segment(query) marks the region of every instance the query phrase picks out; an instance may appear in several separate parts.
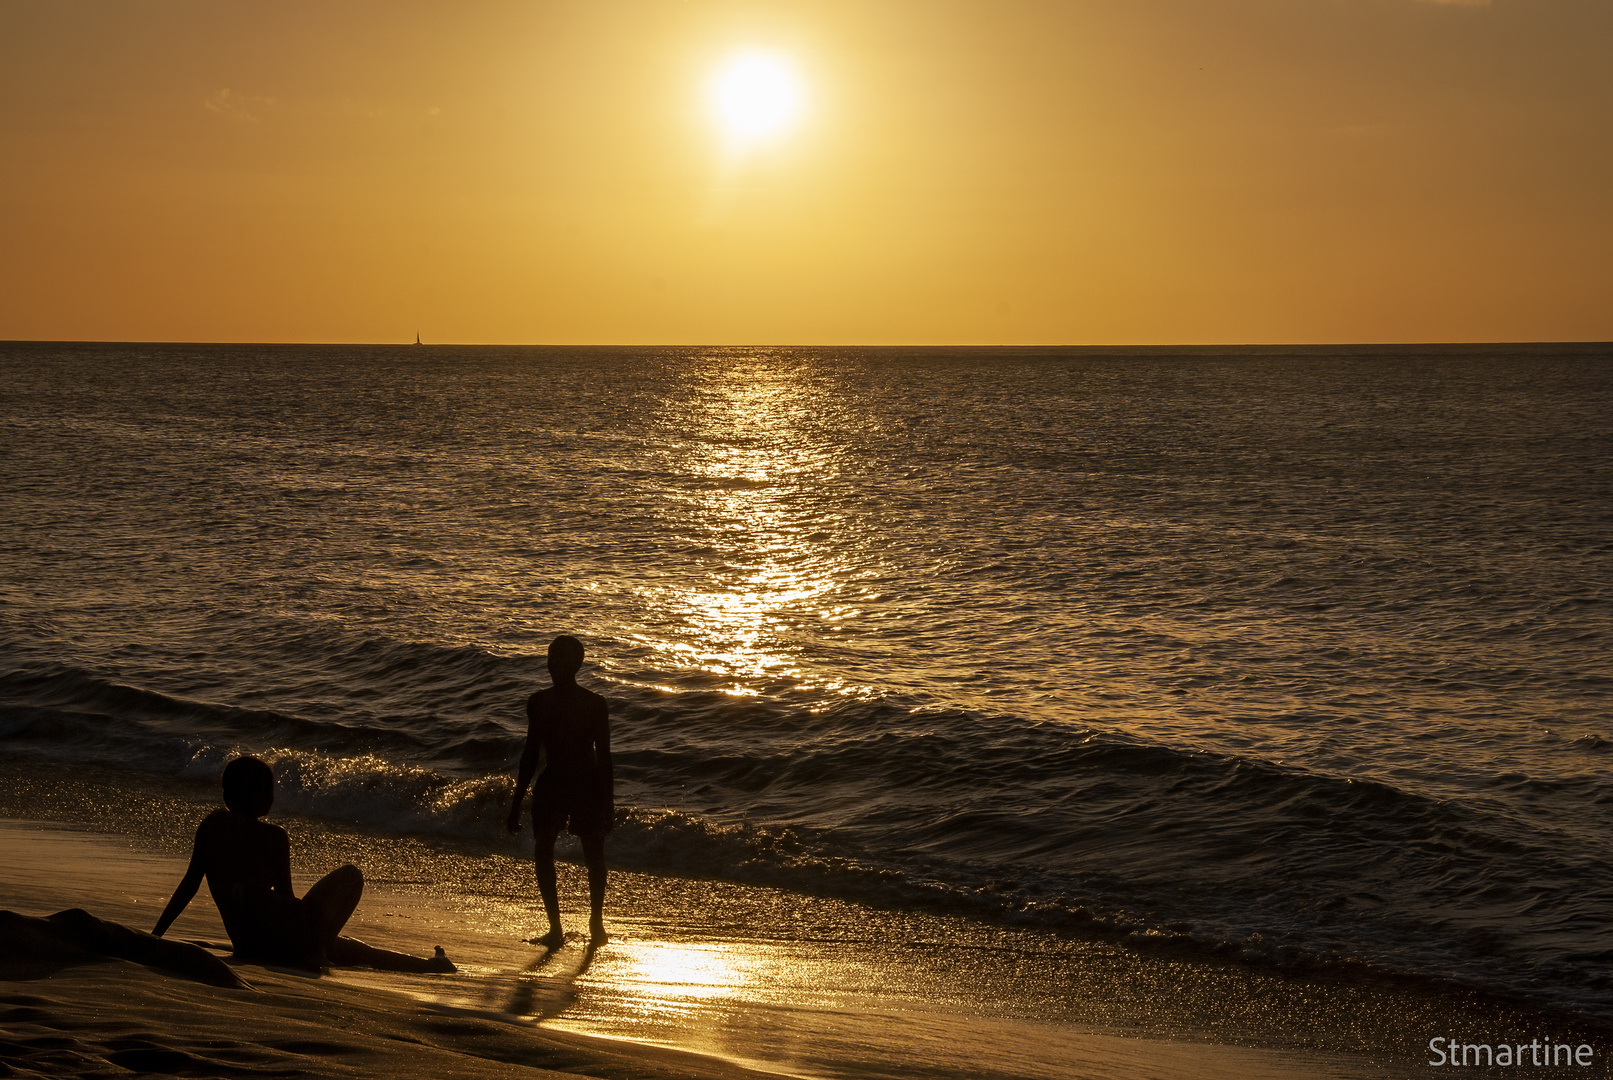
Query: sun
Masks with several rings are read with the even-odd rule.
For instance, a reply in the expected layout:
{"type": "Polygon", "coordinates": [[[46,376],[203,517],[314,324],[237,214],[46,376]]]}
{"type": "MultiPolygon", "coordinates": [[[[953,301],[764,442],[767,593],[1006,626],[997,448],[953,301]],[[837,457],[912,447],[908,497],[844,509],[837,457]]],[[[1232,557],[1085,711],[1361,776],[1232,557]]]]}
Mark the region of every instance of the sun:
{"type": "Polygon", "coordinates": [[[793,126],[801,114],[804,102],[803,87],[794,67],[786,57],[767,52],[749,51],[733,55],[716,71],[709,84],[709,103],[720,130],[732,144],[747,145],[776,137],[793,126]]]}

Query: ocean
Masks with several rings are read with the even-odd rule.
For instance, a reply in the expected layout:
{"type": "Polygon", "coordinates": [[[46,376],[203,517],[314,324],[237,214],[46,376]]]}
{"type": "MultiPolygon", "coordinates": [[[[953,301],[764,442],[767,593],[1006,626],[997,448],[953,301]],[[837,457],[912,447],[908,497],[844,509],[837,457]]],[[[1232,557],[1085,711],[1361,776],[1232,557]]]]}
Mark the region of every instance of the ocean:
{"type": "Polygon", "coordinates": [[[645,872],[746,883],[1254,967],[1433,980],[1613,1019],[1613,742],[1608,706],[1613,690],[1613,347],[1571,345],[1061,349],[400,347],[0,343],[0,742],[7,756],[207,786],[239,751],[272,761],[286,812],[506,853],[503,813],[548,640],[575,633],[589,652],[582,681],[610,699],[618,785],[612,864],[645,872]]]}

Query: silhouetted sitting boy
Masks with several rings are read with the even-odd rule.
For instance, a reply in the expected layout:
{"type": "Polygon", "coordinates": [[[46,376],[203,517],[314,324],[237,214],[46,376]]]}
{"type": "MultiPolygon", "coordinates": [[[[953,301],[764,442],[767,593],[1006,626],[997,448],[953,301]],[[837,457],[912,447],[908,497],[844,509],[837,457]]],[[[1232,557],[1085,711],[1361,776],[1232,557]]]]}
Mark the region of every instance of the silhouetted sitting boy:
{"type": "Polygon", "coordinates": [[[221,778],[226,809],[214,810],[198,827],[189,866],[152,932],[160,938],[194,896],[204,875],[238,958],[315,969],[331,964],[413,972],[452,972],[456,970],[439,945],[431,959],[380,949],[338,934],[362,897],[363,879],[358,868],[345,864],[313,885],[301,900],[294,895],[290,875],[288,835],[283,828],[259,820],[273,805],[275,780],[268,765],[256,757],[242,756],[228,763],[221,778]]]}

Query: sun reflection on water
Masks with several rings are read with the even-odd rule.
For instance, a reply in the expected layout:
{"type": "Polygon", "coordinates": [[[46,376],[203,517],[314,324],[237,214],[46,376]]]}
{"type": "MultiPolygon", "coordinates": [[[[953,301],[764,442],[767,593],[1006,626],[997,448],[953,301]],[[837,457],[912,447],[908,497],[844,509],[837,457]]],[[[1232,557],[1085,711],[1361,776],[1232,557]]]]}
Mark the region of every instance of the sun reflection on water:
{"type": "Polygon", "coordinates": [[[663,420],[667,472],[676,478],[666,496],[680,533],[706,563],[701,572],[668,576],[644,586],[651,609],[671,618],[654,629],[643,627],[636,640],[680,669],[704,673],[721,692],[747,697],[785,687],[845,690],[845,684],[802,663],[803,646],[819,634],[834,632],[855,610],[847,593],[858,575],[853,555],[862,537],[822,490],[837,481],[848,448],[820,418],[833,404],[823,380],[806,378],[777,358],[712,357],[696,393],[670,405],[663,420]]]}
{"type": "Polygon", "coordinates": [[[618,978],[637,984],[642,997],[641,1009],[654,1011],[691,998],[704,1000],[738,994],[757,980],[756,961],[735,958],[721,945],[677,945],[660,942],[644,942],[615,947],[627,955],[616,958],[614,973],[618,978]]]}

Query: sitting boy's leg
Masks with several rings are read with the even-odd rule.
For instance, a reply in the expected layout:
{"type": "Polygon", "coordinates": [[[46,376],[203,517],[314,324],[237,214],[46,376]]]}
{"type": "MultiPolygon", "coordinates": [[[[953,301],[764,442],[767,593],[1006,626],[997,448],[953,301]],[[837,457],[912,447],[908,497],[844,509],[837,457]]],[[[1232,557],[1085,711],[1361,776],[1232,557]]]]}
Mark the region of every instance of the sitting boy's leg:
{"type": "Polygon", "coordinates": [[[326,876],[309,889],[302,902],[305,917],[318,934],[323,958],[331,964],[343,966],[363,966],[384,970],[421,973],[450,973],[457,970],[439,945],[433,957],[427,958],[371,946],[357,939],[338,934],[360,902],[364,885],[361,872],[349,863],[326,876]]]}
{"type": "Polygon", "coordinates": [[[382,970],[417,973],[452,973],[458,970],[448,958],[441,946],[436,947],[434,957],[427,958],[375,947],[351,937],[337,936],[331,944],[328,954],[332,963],[343,966],[361,966],[382,970]]]}
{"type": "Polygon", "coordinates": [[[352,864],[345,864],[313,885],[302,899],[303,911],[320,952],[339,963],[331,953],[332,945],[357,906],[362,896],[364,883],[361,872],[352,864]]]}

